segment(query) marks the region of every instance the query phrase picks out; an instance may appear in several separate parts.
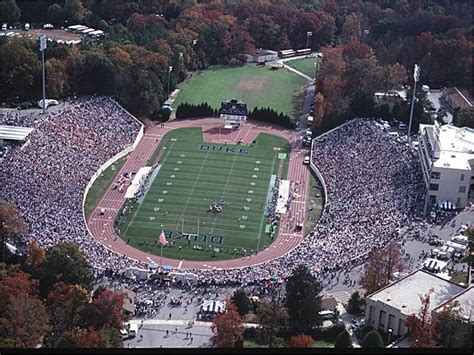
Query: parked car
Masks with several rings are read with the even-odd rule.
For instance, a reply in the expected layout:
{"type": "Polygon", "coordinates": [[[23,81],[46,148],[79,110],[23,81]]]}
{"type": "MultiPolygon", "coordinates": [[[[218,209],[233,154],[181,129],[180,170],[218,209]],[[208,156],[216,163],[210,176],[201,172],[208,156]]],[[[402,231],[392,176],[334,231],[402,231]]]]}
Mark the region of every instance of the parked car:
{"type": "Polygon", "coordinates": [[[310,156],[308,155],[306,155],[304,159],[303,164],[308,165],[310,164],[310,156]]]}

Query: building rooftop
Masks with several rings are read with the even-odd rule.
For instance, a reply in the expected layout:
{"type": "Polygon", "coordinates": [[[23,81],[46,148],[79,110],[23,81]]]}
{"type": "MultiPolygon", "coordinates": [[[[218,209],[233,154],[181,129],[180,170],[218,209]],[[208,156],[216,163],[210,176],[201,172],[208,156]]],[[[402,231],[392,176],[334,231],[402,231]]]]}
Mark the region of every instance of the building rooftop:
{"type": "Polygon", "coordinates": [[[435,308],[433,311],[439,313],[448,305],[453,303],[457,301],[459,304],[460,315],[463,320],[471,322],[474,322],[474,288],[472,285],[471,287],[458,294],[458,295],[435,308]]]}
{"type": "Polygon", "coordinates": [[[376,292],[368,297],[372,300],[382,302],[400,310],[401,313],[406,315],[417,314],[421,307],[421,303],[420,296],[425,296],[432,288],[434,291],[430,296],[430,311],[462,292],[464,288],[449,281],[443,279],[423,270],[418,270],[392,284],[376,292]]]}
{"type": "Polygon", "coordinates": [[[420,125],[420,130],[426,132],[430,140],[435,140],[439,150],[439,157],[434,163],[435,167],[456,169],[463,170],[474,170],[474,129],[466,127],[461,128],[446,124],[439,127],[435,125],[420,125]]]}
{"type": "Polygon", "coordinates": [[[35,129],[26,127],[12,126],[0,125],[0,139],[7,140],[11,140],[22,141],[26,139],[26,137],[35,129]]]}

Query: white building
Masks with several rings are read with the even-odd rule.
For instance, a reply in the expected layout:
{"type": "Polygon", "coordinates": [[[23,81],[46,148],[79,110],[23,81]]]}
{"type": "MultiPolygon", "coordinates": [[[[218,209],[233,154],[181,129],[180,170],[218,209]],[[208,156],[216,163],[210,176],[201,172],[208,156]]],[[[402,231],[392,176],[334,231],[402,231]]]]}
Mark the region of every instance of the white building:
{"type": "Polygon", "coordinates": [[[427,189],[429,189],[429,204],[433,205],[442,201],[449,201],[455,204],[457,208],[464,208],[468,204],[469,192],[474,183],[474,129],[465,127],[460,128],[449,125],[440,126],[437,122],[433,125],[420,124],[419,152],[424,179],[427,189]]]}
{"type": "Polygon", "coordinates": [[[405,324],[407,317],[420,311],[421,305],[420,297],[428,294],[432,288],[434,292],[430,294],[430,311],[450,300],[463,292],[465,288],[423,270],[418,270],[368,296],[366,300],[366,315],[365,324],[372,327],[376,330],[387,333],[390,328],[393,336],[401,336],[406,334],[408,330],[405,324]]]}

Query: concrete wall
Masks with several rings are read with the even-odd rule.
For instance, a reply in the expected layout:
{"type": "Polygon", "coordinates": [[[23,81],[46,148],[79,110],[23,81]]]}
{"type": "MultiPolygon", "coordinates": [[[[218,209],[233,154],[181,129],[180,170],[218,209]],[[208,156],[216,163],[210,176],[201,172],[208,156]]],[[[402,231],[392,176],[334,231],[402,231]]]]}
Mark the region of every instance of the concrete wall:
{"type": "Polygon", "coordinates": [[[431,176],[431,184],[438,184],[440,188],[436,191],[430,190],[430,195],[436,196],[437,202],[443,200],[449,200],[456,204],[458,208],[464,208],[467,204],[472,173],[470,171],[454,169],[438,167],[433,167],[433,172],[440,172],[440,179],[435,179],[431,176]],[[465,192],[461,193],[460,194],[459,189],[461,186],[465,186],[465,192]],[[461,182],[461,175],[464,175],[464,179],[461,182]]]}
{"type": "Polygon", "coordinates": [[[405,335],[408,331],[405,323],[407,316],[403,314],[397,309],[385,303],[378,301],[374,301],[369,298],[366,301],[366,310],[365,323],[367,326],[371,326],[378,331],[387,333],[388,329],[392,329],[392,336],[398,336],[405,335]]]}

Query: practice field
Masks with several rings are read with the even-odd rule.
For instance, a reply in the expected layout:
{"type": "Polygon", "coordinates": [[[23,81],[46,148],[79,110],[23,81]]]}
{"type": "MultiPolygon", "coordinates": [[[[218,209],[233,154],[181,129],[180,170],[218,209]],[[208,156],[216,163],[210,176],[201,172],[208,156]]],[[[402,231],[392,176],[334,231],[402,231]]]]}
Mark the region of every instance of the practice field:
{"type": "Polygon", "coordinates": [[[118,221],[117,228],[122,238],[130,245],[156,255],[160,255],[160,249],[157,239],[163,228],[170,244],[163,248],[163,256],[177,259],[196,260],[214,260],[236,258],[265,248],[271,241],[265,230],[267,220],[264,214],[273,174],[287,174],[283,165],[287,165],[289,154],[289,143],[285,139],[267,134],[260,134],[251,146],[217,144],[204,142],[201,128],[184,128],[174,130],[165,135],[158,147],[160,163],[157,174],[142,201],[138,201],[131,213],[127,214],[118,221]],[[212,202],[220,199],[224,202],[221,213],[209,211],[212,202]]]}
{"type": "Polygon", "coordinates": [[[230,67],[215,66],[196,73],[178,86],[180,91],[173,105],[174,109],[181,103],[199,104],[205,102],[218,110],[222,101],[230,99],[238,99],[247,103],[249,109],[256,107],[270,107],[279,112],[289,115],[294,117],[297,98],[306,82],[303,78],[285,69],[272,70],[267,67],[258,67],[254,65],[244,65],[246,66],[230,67]]]}
{"type": "Polygon", "coordinates": [[[315,78],[316,74],[316,70],[315,66],[317,58],[309,58],[305,59],[297,59],[285,62],[285,65],[287,65],[311,77],[311,78],[315,78]]]}

